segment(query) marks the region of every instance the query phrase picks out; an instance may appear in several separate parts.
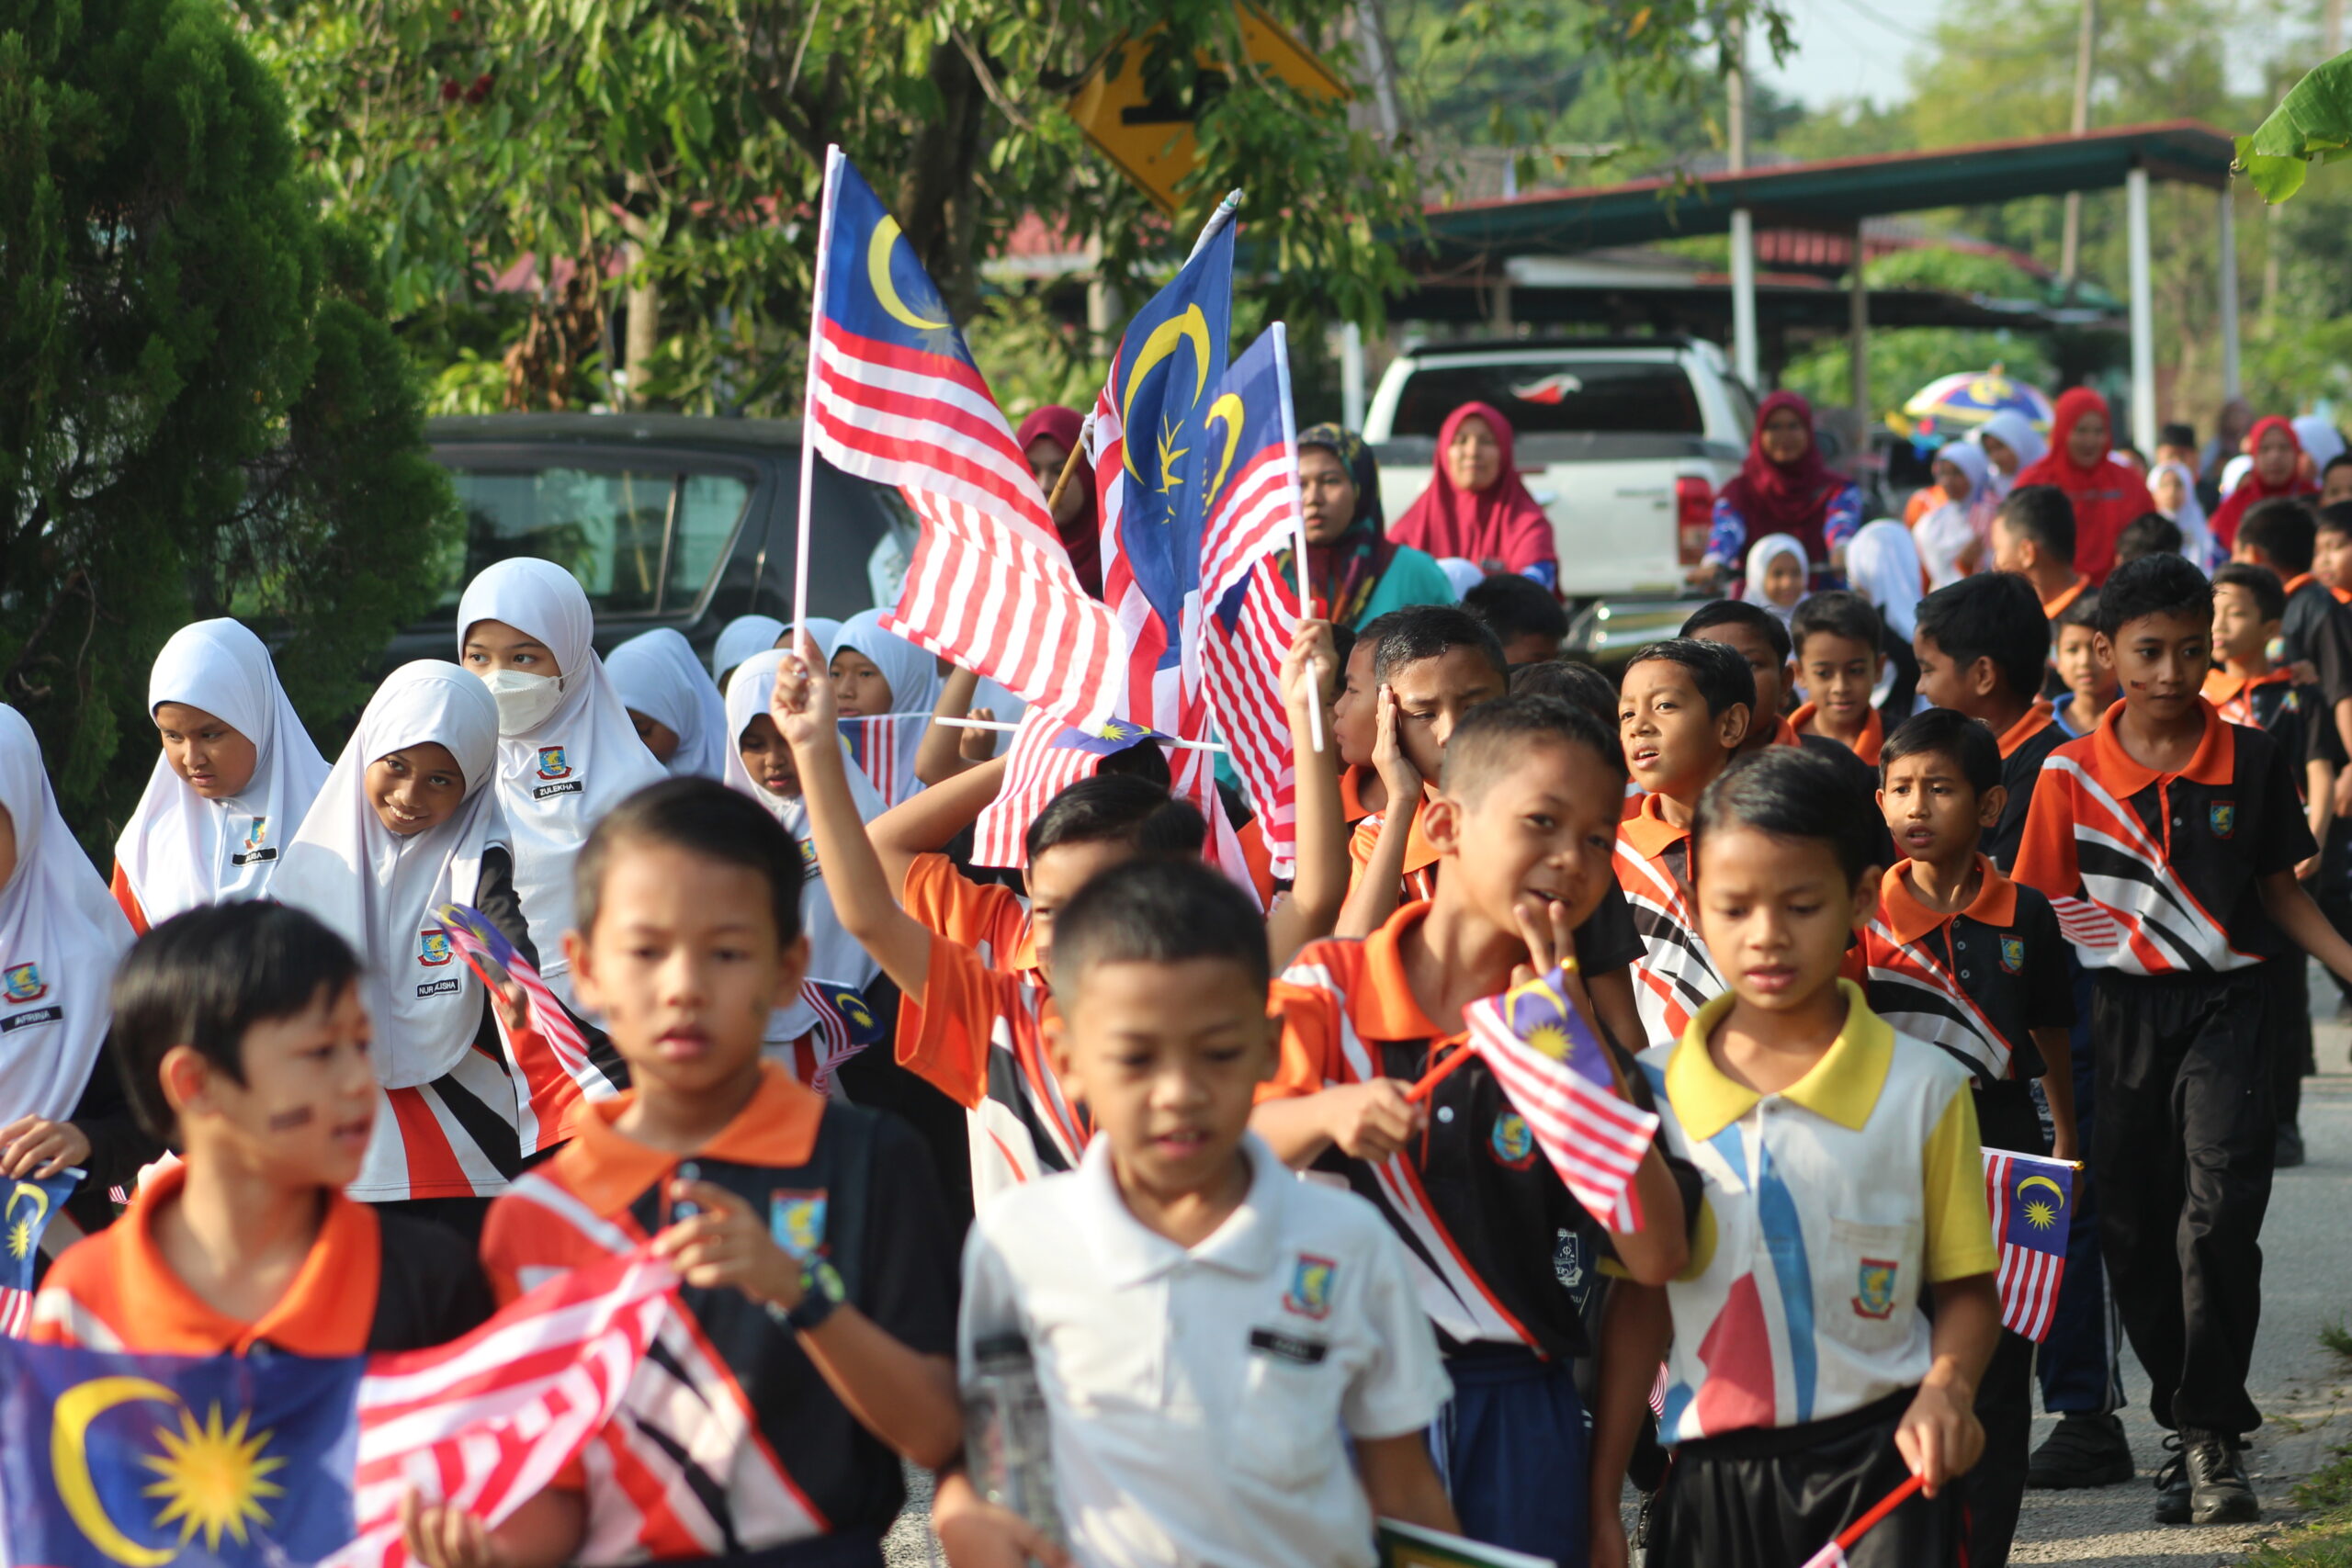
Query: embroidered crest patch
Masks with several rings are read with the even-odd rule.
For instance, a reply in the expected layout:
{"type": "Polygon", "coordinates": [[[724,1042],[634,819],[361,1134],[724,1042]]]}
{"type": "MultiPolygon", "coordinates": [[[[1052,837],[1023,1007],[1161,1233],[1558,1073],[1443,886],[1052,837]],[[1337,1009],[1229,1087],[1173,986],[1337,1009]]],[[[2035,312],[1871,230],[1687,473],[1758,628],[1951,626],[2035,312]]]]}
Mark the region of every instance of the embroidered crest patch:
{"type": "Polygon", "coordinates": [[[567,760],[565,748],[561,745],[541,747],[537,750],[538,764],[537,773],[541,779],[552,780],[569,777],[573,772],[567,760]]]}
{"type": "Polygon", "coordinates": [[[2213,802],[2209,808],[2209,825],[2213,837],[2225,840],[2233,837],[2235,822],[2234,803],[2230,801],[2213,802]]]}
{"type": "Polygon", "coordinates": [[[1283,1307],[1292,1314],[1320,1321],[1329,1314],[1337,1265],[1334,1260],[1303,1253],[1296,1256],[1292,1285],[1282,1300],[1283,1307]]]}
{"type": "Polygon", "coordinates": [[[2025,954],[2024,944],[2021,938],[2005,935],[2000,938],[2000,962],[2004,972],[2014,975],[2021,971],[2025,954]]]}
{"type": "Polygon", "coordinates": [[[1506,1111],[1494,1121],[1490,1134],[1490,1149],[1495,1158],[1505,1167],[1515,1169],[1527,1168],[1532,1162],[1536,1147],[1532,1133],[1523,1118],[1516,1112],[1506,1111]]]}
{"type": "Polygon", "coordinates": [[[1895,1302],[1895,1282],[1899,1265],[1896,1261],[1864,1258],[1858,1265],[1857,1293],[1852,1303],[1856,1315],[1884,1320],[1892,1314],[1895,1302]]]}

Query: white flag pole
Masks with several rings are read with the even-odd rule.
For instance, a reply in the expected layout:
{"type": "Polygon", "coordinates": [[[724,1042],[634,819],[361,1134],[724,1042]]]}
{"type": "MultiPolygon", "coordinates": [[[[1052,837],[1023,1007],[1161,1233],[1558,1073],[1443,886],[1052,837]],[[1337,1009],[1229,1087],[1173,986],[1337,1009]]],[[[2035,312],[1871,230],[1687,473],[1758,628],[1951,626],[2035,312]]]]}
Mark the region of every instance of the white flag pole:
{"type": "Polygon", "coordinates": [[[830,258],[839,171],[844,158],[838,145],[828,145],[822,183],[809,328],[799,475],[793,614],[794,649],[797,655],[799,637],[806,625],[810,540],[813,529],[812,490],[816,454],[817,411],[816,400],[825,301],[830,277],[830,258]]]}
{"type": "MultiPolygon", "coordinates": [[[[1292,526],[1301,615],[1311,614],[1313,606],[1309,588],[1308,545],[1301,499],[1295,421],[1292,400],[1285,323],[1279,321],[1272,324],[1284,454],[1284,472],[1292,526]]],[[[1319,755],[1325,750],[1318,678],[1312,668],[1309,672],[1316,687],[1310,705],[1310,735],[1313,750],[1319,755]]]]}

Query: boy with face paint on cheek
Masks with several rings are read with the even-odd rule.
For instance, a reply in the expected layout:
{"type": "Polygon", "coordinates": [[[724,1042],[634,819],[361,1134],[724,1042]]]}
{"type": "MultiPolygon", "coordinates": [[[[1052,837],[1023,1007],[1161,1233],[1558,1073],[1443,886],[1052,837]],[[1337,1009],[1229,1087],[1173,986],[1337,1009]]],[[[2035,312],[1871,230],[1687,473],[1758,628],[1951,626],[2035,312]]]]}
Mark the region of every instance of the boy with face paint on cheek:
{"type": "Polygon", "coordinates": [[[311,916],[279,904],[248,903],[196,908],[160,924],[135,944],[115,977],[112,1040],[131,1106],[150,1132],[183,1150],[181,1162],[147,1179],[118,1223],[70,1248],[43,1282],[28,1338],[182,1355],[243,1354],[258,1347],[321,1358],[438,1346],[477,1325],[491,1311],[488,1286],[462,1239],[434,1225],[379,1212],[343,1194],[361,1168],[373,1121],[372,1027],[360,999],[358,962],[347,944],[311,916]]]}

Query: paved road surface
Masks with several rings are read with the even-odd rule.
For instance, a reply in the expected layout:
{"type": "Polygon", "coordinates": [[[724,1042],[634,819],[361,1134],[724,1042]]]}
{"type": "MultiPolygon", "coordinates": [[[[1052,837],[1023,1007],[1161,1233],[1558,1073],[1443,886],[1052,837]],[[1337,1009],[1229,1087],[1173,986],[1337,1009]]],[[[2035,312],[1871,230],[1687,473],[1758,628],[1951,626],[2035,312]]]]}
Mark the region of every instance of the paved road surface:
{"type": "MultiPolygon", "coordinates": [[[[2263,1323],[2254,1362],[2253,1396],[2267,1420],[2248,1456],[2248,1467],[2267,1506],[2262,1522],[2241,1527],[2164,1528],[2153,1524],[2153,1472],[2163,1453],[2145,1407],[2146,1379],[2126,1350],[2124,1364],[2130,1407],[2122,1414],[2143,1472],[2141,1481],[2096,1491],[2028,1494],[2012,1562],[2022,1564],[2078,1564],[2087,1568],[2209,1568],[2232,1562],[2295,1517],[2289,1495],[2294,1483],[2324,1462],[2335,1446],[2352,1441],[2352,1369],[2319,1347],[2320,1328],[2352,1315],[2352,1024],[2333,1012],[2335,991],[2314,968],[2313,995],[2326,997],[2317,1025],[2320,1075],[2306,1081],[2302,1121],[2310,1158],[2305,1167],[2278,1174],[2263,1236],[2265,1261],[2263,1323]]],[[[923,1526],[928,1477],[910,1475],[915,1496],[888,1543],[889,1568],[927,1568],[943,1562],[923,1526]]],[[[2037,1420],[2037,1444],[2052,1423],[2037,1420]]]]}

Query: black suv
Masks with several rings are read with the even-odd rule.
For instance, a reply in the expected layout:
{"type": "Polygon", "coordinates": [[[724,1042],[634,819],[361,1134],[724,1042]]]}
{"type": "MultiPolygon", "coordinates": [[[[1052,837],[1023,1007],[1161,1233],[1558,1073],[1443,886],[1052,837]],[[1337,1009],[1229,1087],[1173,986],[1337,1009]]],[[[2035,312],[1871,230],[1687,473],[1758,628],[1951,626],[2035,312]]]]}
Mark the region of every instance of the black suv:
{"type": "MultiPolygon", "coordinates": [[[[567,567],[586,589],[595,615],[595,643],[602,651],[654,626],[674,626],[705,654],[728,621],[752,612],[789,619],[796,548],[801,441],[799,422],[643,414],[515,414],[435,419],[427,427],[434,457],[450,470],[467,520],[462,553],[452,551],[442,574],[443,597],[429,616],[399,634],[388,654],[391,666],[417,658],[455,659],[457,605],[466,583],[490,564],[515,556],[538,556],[567,567]]],[[[843,619],[892,593],[916,543],[916,522],[896,492],[843,474],[820,459],[813,477],[809,604],[810,614],[843,619]]]]}

